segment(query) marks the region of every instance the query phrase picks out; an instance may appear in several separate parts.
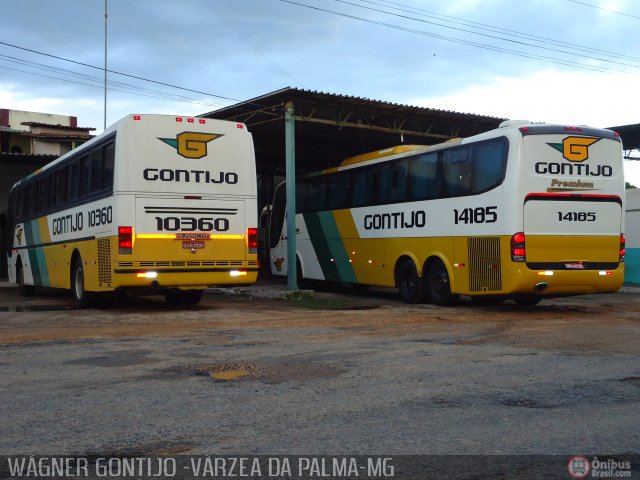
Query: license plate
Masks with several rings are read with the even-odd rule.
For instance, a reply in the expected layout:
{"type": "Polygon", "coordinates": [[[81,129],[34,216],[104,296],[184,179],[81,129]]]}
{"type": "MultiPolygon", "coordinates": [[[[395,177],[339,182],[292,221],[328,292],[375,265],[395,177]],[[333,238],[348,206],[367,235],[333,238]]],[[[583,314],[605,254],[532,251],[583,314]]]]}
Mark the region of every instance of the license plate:
{"type": "Polygon", "coordinates": [[[565,268],[569,269],[580,270],[585,268],[583,263],[579,262],[567,262],[569,263],[565,263],[565,268]]]}
{"type": "Polygon", "coordinates": [[[204,249],[205,247],[205,242],[203,241],[183,241],[182,244],[182,248],[185,249],[204,249]]]}

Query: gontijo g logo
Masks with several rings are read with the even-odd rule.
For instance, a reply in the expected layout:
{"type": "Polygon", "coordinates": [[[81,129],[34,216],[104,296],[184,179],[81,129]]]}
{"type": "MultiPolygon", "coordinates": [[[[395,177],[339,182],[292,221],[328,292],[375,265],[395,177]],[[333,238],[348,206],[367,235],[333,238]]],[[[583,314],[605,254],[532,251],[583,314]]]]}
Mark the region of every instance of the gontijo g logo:
{"type": "Polygon", "coordinates": [[[224,135],[220,134],[214,134],[191,132],[181,132],[175,139],[165,138],[158,138],[163,142],[177,149],[177,153],[186,158],[195,159],[204,158],[207,154],[207,143],[224,135]]]}
{"type": "Polygon", "coordinates": [[[562,153],[564,158],[572,162],[581,162],[588,159],[588,147],[600,140],[600,138],[588,137],[579,137],[571,136],[565,138],[562,143],[548,143],[548,145],[562,153]]]}

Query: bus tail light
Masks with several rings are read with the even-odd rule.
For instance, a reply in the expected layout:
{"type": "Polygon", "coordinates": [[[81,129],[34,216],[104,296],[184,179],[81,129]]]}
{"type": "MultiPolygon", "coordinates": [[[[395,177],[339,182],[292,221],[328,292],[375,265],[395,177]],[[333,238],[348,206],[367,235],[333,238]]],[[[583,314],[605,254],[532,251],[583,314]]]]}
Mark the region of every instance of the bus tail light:
{"type": "Polygon", "coordinates": [[[258,247],[258,232],[257,228],[247,228],[247,245],[250,254],[256,254],[258,247]]]}
{"type": "Polygon", "coordinates": [[[620,242],[619,257],[619,261],[624,263],[625,257],[626,243],[625,236],[622,232],[620,235],[620,242]]]}
{"type": "Polygon", "coordinates": [[[118,226],[118,238],[119,254],[131,254],[133,245],[133,227],[129,226],[118,226]]]}
{"type": "Polygon", "coordinates": [[[512,261],[517,262],[526,262],[525,238],[525,234],[522,232],[518,232],[513,235],[511,239],[511,253],[512,261]]]}

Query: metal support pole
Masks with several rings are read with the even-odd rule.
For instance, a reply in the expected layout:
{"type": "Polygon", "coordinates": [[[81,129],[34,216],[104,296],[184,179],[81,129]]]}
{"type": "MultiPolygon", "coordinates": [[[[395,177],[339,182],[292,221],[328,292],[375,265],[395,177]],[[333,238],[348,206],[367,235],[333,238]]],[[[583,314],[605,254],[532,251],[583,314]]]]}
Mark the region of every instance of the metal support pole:
{"type": "Polygon", "coordinates": [[[286,184],[287,237],[287,267],[288,291],[294,291],[298,289],[297,281],[296,254],[296,208],[295,201],[296,197],[295,151],[295,127],[294,112],[295,108],[293,102],[288,102],[285,106],[285,138],[286,184]]]}
{"type": "Polygon", "coordinates": [[[107,126],[107,26],[108,12],[108,8],[107,4],[108,0],[104,0],[104,15],[105,19],[104,32],[104,125],[103,129],[106,130],[107,126]]]}

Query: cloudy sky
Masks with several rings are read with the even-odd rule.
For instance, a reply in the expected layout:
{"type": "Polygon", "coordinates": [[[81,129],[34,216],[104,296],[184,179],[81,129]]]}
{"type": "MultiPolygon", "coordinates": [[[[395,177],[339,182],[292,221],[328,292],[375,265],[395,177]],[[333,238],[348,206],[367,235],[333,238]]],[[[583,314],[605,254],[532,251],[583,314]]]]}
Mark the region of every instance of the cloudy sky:
{"type": "MultiPolygon", "coordinates": [[[[123,74],[109,73],[107,125],[130,113],[200,114],[288,86],[377,99],[391,102],[508,118],[603,127],[640,123],[638,86],[640,82],[640,2],[629,0],[289,0],[108,0],[108,69],[123,74]]],[[[79,125],[103,128],[104,0],[23,0],[2,2],[0,24],[0,107],[77,116],[79,125]]],[[[640,161],[624,163],[628,179],[640,187],[640,161]]]]}

